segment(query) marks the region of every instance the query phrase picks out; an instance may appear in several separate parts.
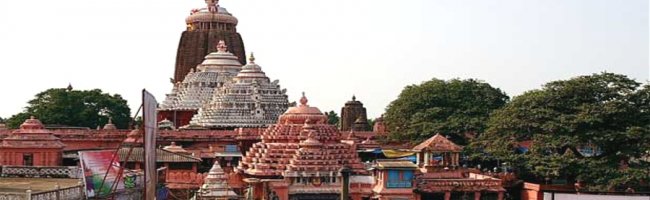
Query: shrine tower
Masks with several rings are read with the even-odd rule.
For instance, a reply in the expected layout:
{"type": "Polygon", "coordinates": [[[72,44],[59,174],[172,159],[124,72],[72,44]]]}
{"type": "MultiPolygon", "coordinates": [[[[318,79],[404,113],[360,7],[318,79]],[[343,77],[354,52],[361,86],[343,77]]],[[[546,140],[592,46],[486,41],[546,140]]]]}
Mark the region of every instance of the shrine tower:
{"type": "Polygon", "coordinates": [[[205,56],[212,52],[218,51],[214,45],[221,40],[225,41],[230,46],[229,51],[237,57],[239,62],[243,64],[246,64],[244,45],[241,36],[236,29],[238,21],[235,17],[224,8],[220,6],[218,0],[205,0],[206,4],[206,8],[193,9],[190,14],[185,20],[187,29],[183,32],[178,46],[173,83],[182,81],[191,69],[196,70],[196,67],[203,62],[205,56]]]}

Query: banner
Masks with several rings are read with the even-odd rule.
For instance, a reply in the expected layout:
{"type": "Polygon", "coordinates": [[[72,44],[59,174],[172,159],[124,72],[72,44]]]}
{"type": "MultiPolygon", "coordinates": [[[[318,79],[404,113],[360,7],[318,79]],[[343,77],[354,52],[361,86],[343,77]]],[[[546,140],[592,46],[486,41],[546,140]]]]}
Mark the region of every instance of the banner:
{"type": "Polygon", "coordinates": [[[157,109],[158,104],[154,96],[150,93],[143,89],[143,111],[144,133],[145,169],[145,194],[146,200],[152,200],[156,199],[157,174],[156,163],[156,145],[157,125],[156,121],[157,109]]]}
{"type": "MultiPolygon", "coordinates": [[[[87,197],[106,196],[112,192],[112,187],[117,180],[120,168],[119,157],[113,150],[104,150],[102,151],[80,151],[79,154],[80,162],[82,169],[84,182],[86,183],[86,193],[87,197]]],[[[117,190],[124,189],[124,184],[118,181],[117,190]]]]}

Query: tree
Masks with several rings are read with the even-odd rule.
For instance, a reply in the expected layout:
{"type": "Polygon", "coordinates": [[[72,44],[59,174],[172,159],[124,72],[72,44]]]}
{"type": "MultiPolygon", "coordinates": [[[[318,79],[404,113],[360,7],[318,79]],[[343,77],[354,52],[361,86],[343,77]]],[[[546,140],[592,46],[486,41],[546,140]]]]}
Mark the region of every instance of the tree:
{"type": "Polygon", "coordinates": [[[5,119],[1,117],[0,118],[0,123],[5,123],[5,119]]]}
{"type": "Polygon", "coordinates": [[[338,127],[339,127],[339,124],[340,118],[336,112],[332,110],[333,111],[326,112],[326,114],[328,117],[328,124],[335,125],[338,127]]]}
{"type": "Polygon", "coordinates": [[[478,140],[475,145],[492,155],[513,164],[525,178],[542,182],[551,179],[564,179],[570,181],[582,181],[594,190],[607,190],[618,187],[637,185],[641,182],[650,180],[649,164],[641,159],[650,149],[650,86],[641,84],[623,75],[608,73],[601,73],[546,83],[541,90],[530,91],[516,97],[504,107],[495,112],[490,118],[487,131],[478,140]],[[522,141],[532,141],[532,146],[528,152],[521,154],[512,150],[522,141]],[[593,149],[594,155],[580,153],[582,149],[593,149]]]}
{"type": "Polygon", "coordinates": [[[13,116],[7,120],[7,126],[11,128],[16,128],[27,119],[31,116],[35,116],[45,124],[51,124],[94,128],[106,124],[111,117],[113,122],[118,128],[126,128],[131,120],[129,108],[126,101],[118,94],[111,95],[98,89],[84,91],[61,88],[54,88],[38,93],[33,100],[28,101],[28,105],[24,111],[13,116]]]}
{"type": "Polygon", "coordinates": [[[468,139],[465,135],[482,133],[486,126],[485,122],[492,111],[505,105],[509,98],[504,92],[481,81],[470,79],[463,80],[453,79],[448,81],[433,79],[418,85],[410,85],[404,88],[396,100],[390,103],[386,110],[384,117],[388,129],[392,138],[398,140],[421,141],[429,138],[437,133],[441,133],[450,136],[453,141],[461,145],[466,144],[468,139]]]}

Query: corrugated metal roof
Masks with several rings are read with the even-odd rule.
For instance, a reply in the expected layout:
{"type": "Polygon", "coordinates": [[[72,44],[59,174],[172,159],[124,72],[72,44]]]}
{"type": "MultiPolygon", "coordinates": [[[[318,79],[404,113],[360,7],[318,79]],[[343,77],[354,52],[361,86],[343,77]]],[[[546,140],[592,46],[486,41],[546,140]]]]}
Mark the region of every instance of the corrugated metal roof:
{"type": "MultiPolygon", "coordinates": [[[[156,149],[157,162],[201,162],[201,159],[189,155],[185,155],[171,152],[166,150],[160,149],[156,149]]],[[[144,154],[143,148],[139,147],[133,148],[129,157],[129,162],[143,162],[144,154]]],[[[130,148],[121,148],[119,151],[119,155],[120,161],[124,161],[127,156],[130,148]]]]}

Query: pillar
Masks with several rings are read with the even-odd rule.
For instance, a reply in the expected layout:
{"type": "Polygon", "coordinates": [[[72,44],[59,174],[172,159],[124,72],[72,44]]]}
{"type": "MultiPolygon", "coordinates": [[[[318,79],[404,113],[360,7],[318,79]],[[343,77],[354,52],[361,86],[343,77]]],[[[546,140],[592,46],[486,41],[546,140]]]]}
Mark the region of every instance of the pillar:
{"type": "MultiPolygon", "coordinates": [[[[450,200],[451,198],[451,192],[450,191],[446,191],[445,194],[444,198],[446,199],[444,200],[450,200]]],[[[500,198],[499,200],[501,200],[500,198]]]]}
{"type": "Polygon", "coordinates": [[[498,194],[498,200],[503,200],[504,198],[504,192],[503,191],[499,191],[498,194]]]}
{"type": "Polygon", "coordinates": [[[419,166],[420,164],[421,155],[420,157],[421,152],[417,152],[419,153],[416,153],[416,165],[419,166]]]}
{"type": "Polygon", "coordinates": [[[430,157],[429,152],[425,152],[424,155],[424,164],[425,166],[429,166],[430,161],[430,157]]]}
{"type": "Polygon", "coordinates": [[[481,193],[482,192],[478,191],[474,193],[474,199],[476,200],[480,200],[481,198],[481,193]]]}

